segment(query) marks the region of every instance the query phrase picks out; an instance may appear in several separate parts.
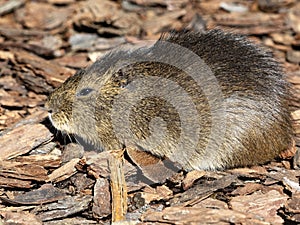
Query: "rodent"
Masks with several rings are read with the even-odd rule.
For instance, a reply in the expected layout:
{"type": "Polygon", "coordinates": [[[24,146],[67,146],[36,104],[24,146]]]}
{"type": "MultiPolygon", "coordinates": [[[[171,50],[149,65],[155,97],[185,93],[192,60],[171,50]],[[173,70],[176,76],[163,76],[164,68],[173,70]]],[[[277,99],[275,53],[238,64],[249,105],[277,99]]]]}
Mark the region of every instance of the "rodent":
{"type": "Polygon", "coordinates": [[[242,36],[218,30],[211,30],[203,33],[188,31],[173,32],[163,35],[154,45],[136,48],[120,48],[109,53],[87,68],[80,70],[73,76],[69,78],[49,96],[46,105],[50,112],[50,119],[57,129],[80,136],[87,141],[105,150],[116,150],[130,145],[139,150],[147,151],[159,157],[165,157],[177,162],[186,170],[216,170],[261,164],[274,159],[280,152],[289,148],[293,134],[288,106],[289,86],[279,65],[272,57],[270,53],[242,36]],[[147,140],[142,143],[135,140],[147,140]],[[113,113],[121,114],[114,117],[113,113]],[[180,140],[182,134],[186,135],[180,140]]]}

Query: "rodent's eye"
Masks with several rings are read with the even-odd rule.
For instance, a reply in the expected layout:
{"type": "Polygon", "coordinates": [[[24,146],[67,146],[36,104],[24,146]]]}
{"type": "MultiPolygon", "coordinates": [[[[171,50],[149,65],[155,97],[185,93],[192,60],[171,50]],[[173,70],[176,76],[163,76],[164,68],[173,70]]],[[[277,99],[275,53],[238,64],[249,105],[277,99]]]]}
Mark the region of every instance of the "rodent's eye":
{"type": "Polygon", "coordinates": [[[77,94],[77,96],[85,96],[94,91],[94,89],[90,88],[83,88],[85,89],[81,89],[77,94]]]}

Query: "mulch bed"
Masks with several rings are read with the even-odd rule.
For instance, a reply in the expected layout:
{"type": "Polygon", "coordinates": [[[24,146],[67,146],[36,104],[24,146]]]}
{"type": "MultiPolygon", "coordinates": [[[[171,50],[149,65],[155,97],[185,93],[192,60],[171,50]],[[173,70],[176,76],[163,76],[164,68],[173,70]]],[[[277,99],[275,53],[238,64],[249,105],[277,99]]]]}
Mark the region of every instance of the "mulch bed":
{"type": "Polygon", "coordinates": [[[134,166],[128,152],[124,164],[124,172],[128,195],[127,204],[126,224],[279,224],[283,223],[296,224],[300,223],[300,159],[296,150],[300,144],[300,2],[295,0],[277,1],[231,1],[211,0],[207,1],[187,0],[125,0],[121,1],[105,0],[48,0],[42,1],[8,0],[0,0],[0,161],[0,224],[29,224],[34,225],[47,224],[110,224],[112,216],[111,205],[112,201],[108,152],[98,152],[91,146],[83,146],[75,143],[73,139],[59,134],[51,126],[43,106],[50,92],[60,85],[77,70],[93,63],[96,59],[112,49],[123,44],[139,45],[145,41],[158,39],[161,33],[173,29],[179,30],[184,28],[198,30],[217,28],[246,35],[253,41],[270,49],[276,58],[283,66],[288,79],[292,84],[291,105],[295,134],[295,147],[284,153],[281,158],[266,165],[215,172],[192,171],[188,173],[180,170],[163,179],[157,174],[161,182],[151,182],[153,174],[145,168],[134,166]]]}

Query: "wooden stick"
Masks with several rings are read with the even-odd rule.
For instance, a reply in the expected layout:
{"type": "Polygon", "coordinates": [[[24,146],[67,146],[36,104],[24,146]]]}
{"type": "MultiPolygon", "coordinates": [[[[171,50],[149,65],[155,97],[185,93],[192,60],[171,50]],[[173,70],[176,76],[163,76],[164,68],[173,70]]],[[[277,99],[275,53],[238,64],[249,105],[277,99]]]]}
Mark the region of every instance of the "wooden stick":
{"type": "Polygon", "coordinates": [[[110,175],[111,188],[112,200],[112,222],[124,221],[127,210],[127,189],[124,175],[123,164],[124,160],[123,158],[124,150],[118,150],[114,151],[111,151],[111,156],[109,161],[110,175]]]}

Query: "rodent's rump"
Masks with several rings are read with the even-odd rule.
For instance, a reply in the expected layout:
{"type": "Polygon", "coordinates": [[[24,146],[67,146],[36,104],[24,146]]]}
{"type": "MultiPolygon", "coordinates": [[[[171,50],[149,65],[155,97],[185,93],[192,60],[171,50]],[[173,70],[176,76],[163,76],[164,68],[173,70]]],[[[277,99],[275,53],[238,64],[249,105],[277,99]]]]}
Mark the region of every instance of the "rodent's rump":
{"type": "Polygon", "coordinates": [[[50,119],[57,129],[80,136],[87,141],[105,150],[113,150],[128,146],[149,152],[160,157],[166,157],[181,164],[184,169],[221,169],[258,164],[267,162],[289,147],[292,137],[290,114],[288,110],[288,83],[284,80],[281,68],[271,55],[241,36],[216,30],[204,33],[186,32],[175,32],[164,35],[154,45],[133,49],[122,48],[111,52],[87,68],[76,73],[50,95],[46,105],[51,110],[50,119]]]}

